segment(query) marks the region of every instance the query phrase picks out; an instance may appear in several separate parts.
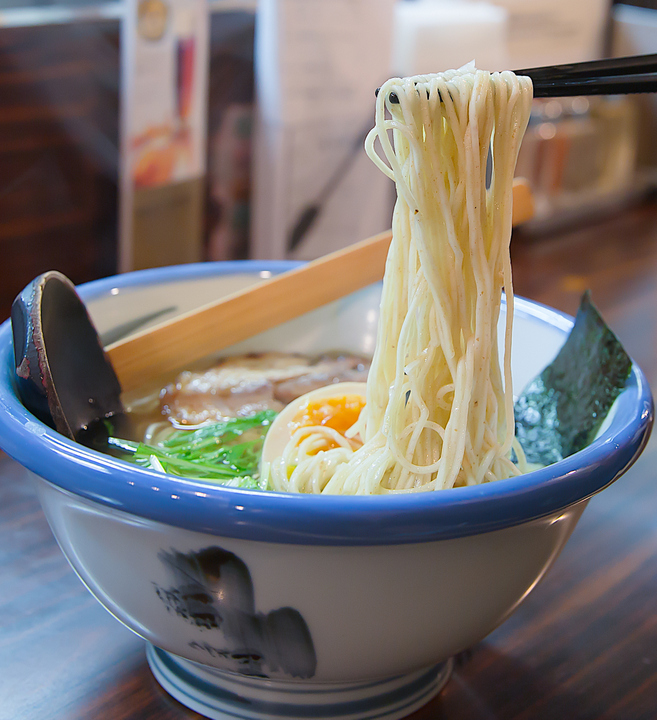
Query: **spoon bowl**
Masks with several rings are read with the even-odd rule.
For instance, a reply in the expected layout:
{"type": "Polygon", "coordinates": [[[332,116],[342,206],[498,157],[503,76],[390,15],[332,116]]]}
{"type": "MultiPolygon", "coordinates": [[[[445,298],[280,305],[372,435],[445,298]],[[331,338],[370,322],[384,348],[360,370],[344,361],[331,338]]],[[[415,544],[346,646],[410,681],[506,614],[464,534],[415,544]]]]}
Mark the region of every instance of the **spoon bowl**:
{"type": "Polygon", "coordinates": [[[13,302],[11,314],[15,364],[19,392],[24,405],[38,418],[65,436],[89,446],[95,444],[107,418],[122,416],[124,411],[120,396],[121,387],[110,361],[105,352],[85,306],[71,281],[59,272],[50,271],[34,279],[13,302]]]}

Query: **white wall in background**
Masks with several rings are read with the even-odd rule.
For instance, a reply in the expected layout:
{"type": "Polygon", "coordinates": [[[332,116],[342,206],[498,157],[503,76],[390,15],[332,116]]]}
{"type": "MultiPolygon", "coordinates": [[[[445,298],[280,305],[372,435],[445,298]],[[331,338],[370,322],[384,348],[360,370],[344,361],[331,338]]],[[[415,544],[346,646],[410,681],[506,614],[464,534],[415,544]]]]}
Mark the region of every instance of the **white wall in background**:
{"type": "Polygon", "coordinates": [[[521,69],[531,67],[591,60],[601,57],[610,4],[609,0],[493,0],[495,5],[505,8],[509,14],[509,32],[508,37],[509,69],[521,69]]]}
{"type": "Polygon", "coordinates": [[[628,55],[653,54],[657,52],[657,10],[621,4],[612,7],[612,49],[614,55],[620,57],[628,55]]]}
{"type": "Polygon", "coordinates": [[[456,0],[416,0],[412,2],[398,2],[395,9],[392,68],[393,74],[404,76],[433,73],[459,67],[473,60],[479,69],[494,71],[508,69],[507,33],[508,29],[508,11],[489,3],[479,2],[460,2],[456,0]]]}
{"type": "MultiPolygon", "coordinates": [[[[617,57],[657,53],[657,10],[619,4],[612,7],[612,54],[617,57]]],[[[633,96],[639,111],[639,162],[642,167],[657,168],[657,96],[653,93],[633,96]]],[[[653,183],[657,181],[653,174],[653,183]]]]}

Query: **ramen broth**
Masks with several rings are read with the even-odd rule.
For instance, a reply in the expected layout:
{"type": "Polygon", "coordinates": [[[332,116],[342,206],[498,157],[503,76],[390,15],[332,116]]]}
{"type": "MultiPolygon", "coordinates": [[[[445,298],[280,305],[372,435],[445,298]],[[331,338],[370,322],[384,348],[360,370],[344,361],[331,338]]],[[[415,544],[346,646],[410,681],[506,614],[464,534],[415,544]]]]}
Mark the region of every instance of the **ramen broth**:
{"type": "Polygon", "coordinates": [[[149,443],[162,438],[173,429],[192,430],[208,424],[233,418],[246,418],[264,410],[278,412],[295,399],[317,388],[344,381],[365,382],[370,365],[370,358],[349,353],[334,352],[313,356],[295,353],[262,352],[220,358],[210,368],[189,370],[163,381],[156,389],[133,396],[126,402],[135,430],[132,440],[149,443]]]}

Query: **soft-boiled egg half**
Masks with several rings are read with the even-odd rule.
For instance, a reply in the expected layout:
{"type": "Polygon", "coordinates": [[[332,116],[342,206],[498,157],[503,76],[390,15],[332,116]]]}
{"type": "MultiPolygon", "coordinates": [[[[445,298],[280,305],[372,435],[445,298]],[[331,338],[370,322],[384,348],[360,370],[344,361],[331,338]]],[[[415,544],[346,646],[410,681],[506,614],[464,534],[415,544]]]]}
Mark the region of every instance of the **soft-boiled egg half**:
{"type": "MultiPolygon", "coordinates": [[[[301,396],[287,405],[275,418],[265,438],[261,460],[262,465],[282,456],[284,450],[296,429],[309,426],[323,426],[331,428],[344,436],[357,420],[366,402],[366,382],[345,382],[332,384],[312,391],[301,396]]],[[[327,440],[327,447],[322,449],[332,449],[327,440]]]]}

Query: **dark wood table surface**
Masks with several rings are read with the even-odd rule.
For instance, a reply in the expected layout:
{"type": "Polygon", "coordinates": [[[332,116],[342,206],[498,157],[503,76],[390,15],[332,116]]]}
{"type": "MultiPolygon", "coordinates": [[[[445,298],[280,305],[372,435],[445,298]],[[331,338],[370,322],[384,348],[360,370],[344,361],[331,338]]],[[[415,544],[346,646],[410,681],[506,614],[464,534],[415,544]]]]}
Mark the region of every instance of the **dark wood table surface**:
{"type": "MultiPolygon", "coordinates": [[[[657,452],[655,437],[634,467],[618,482],[592,500],[558,562],[514,615],[489,637],[457,659],[456,669],[442,694],[412,717],[418,720],[653,720],[657,715],[657,452]]],[[[145,659],[144,642],[118,623],[91,597],[65,561],[52,536],[32,488],[18,465],[0,454],[0,720],[188,720],[201,717],[169,697],[152,678],[145,659]]],[[[590,287],[597,306],[657,389],[657,204],[646,203],[583,228],[541,238],[513,237],[515,292],[574,314],[582,291],[590,287]]]]}

